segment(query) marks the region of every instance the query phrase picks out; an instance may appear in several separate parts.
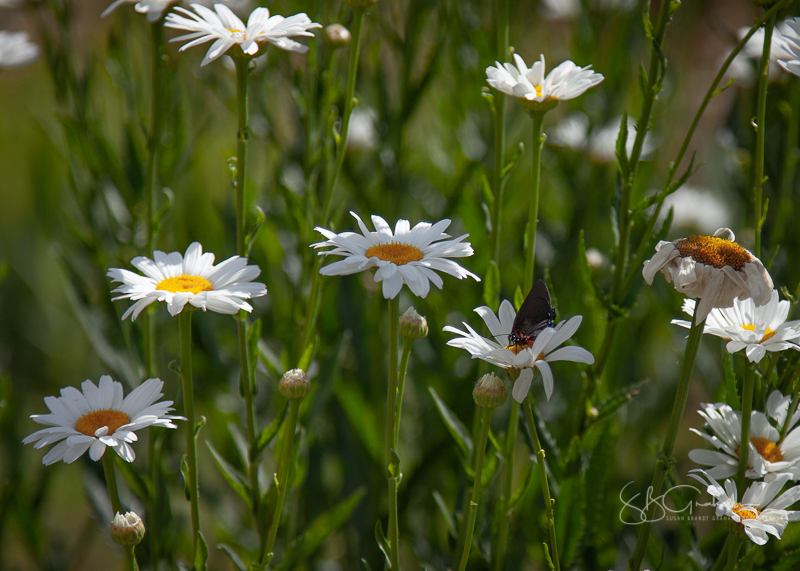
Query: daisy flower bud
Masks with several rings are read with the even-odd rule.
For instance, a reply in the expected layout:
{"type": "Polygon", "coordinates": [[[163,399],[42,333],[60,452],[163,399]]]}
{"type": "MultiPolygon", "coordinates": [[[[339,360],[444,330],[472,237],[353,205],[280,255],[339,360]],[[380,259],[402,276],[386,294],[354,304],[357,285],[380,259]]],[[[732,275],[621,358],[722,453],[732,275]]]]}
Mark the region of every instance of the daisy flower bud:
{"type": "Polygon", "coordinates": [[[426,337],[428,334],[428,326],[426,318],[418,313],[413,306],[408,308],[404,314],[399,319],[399,332],[404,337],[414,340],[426,337]]]}
{"type": "Polygon", "coordinates": [[[473,396],[475,403],[479,406],[486,408],[494,409],[504,404],[507,398],[507,390],[504,382],[492,373],[486,374],[477,382],[473,391],[473,396]]]}
{"type": "Polygon", "coordinates": [[[307,374],[301,369],[293,369],[286,372],[281,379],[279,385],[279,392],[284,396],[291,399],[302,399],[308,394],[310,385],[307,374]]]}
{"type": "Polygon", "coordinates": [[[134,546],[139,544],[142,540],[145,534],[145,527],[140,517],[135,512],[128,512],[123,515],[117,512],[111,524],[110,533],[112,540],[119,545],[128,546],[134,546]]]}
{"type": "Polygon", "coordinates": [[[350,31],[344,26],[340,24],[333,24],[325,27],[325,35],[330,44],[334,47],[337,48],[343,47],[349,44],[351,37],[350,31]]]}

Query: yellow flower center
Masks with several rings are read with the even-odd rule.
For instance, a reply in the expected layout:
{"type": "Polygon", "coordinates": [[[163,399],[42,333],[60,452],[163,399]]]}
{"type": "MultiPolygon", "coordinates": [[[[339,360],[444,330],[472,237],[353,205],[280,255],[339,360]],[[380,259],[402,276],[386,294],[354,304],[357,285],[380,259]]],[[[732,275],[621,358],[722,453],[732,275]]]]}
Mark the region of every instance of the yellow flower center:
{"type": "MultiPolygon", "coordinates": [[[[765,342],[777,333],[769,328],[767,328],[765,332],[764,337],[758,342],[759,344],[765,342]]],[[[752,324],[741,324],[742,328],[749,331],[755,331],[756,326],[752,324]]]]}
{"type": "Polygon", "coordinates": [[[766,460],[770,462],[778,462],[783,460],[783,455],[778,445],[766,438],[752,437],[750,441],[761,456],[766,460]]]}
{"type": "Polygon", "coordinates": [[[108,435],[114,434],[119,427],[130,423],[130,418],[125,413],[115,410],[105,409],[91,412],[81,417],[77,422],[75,426],[75,430],[87,436],[94,436],[96,431],[103,427],[108,427],[108,435]]]}
{"type": "Polygon", "coordinates": [[[702,235],[677,240],[674,244],[682,257],[692,257],[695,261],[718,268],[729,266],[737,270],[743,269],[744,265],[752,259],[749,252],[734,242],[722,238],[702,235]]]}
{"type": "Polygon", "coordinates": [[[181,275],[163,280],[156,285],[156,289],[167,291],[174,293],[190,293],[197,294],[204,291],[210,291],[214,288],[209,281],[201,277],[188,275],[181,275]]]}
{"type": "Polygon", "coordinates": [[[538,86],[534,86],[536,92],[536,96],[538,97],[542,97],[542,86],[536,85],[538,86]]]}
{"type": "Polygon", "coordinates": [[[390,262],[398,266],[407,264],[414,261],[418,261],[423,259],[423,254],[417,247],[398,243],[391,243],[373,246],[368,249],[365,254],[366,258],[376,257],[381,260],[390,262]]]}
{"type": "Polygon", "coordinates": [[[755,519],[760,515],[761,511],[760,509],[754,506],[744,506],[738,503],[732,507],[732,511],[738,515],[742,520],[755,519]]]}

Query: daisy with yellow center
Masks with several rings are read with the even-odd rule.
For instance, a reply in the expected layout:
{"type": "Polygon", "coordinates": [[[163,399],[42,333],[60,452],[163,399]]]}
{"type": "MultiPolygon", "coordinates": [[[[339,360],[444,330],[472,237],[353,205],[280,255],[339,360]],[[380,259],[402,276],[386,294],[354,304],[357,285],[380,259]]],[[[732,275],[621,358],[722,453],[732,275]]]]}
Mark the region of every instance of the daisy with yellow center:
{"type": "Polygon", "coordinates": [[[656,274],[661,271],[669,283],[674,283],[676,290],[691,298],[699,299],[696,309],[696,323],[703,323],[713,308],[731,308],[736,298],[740,300],[752,299],[757,308],[769,303],[772,297],[773,282],[760,260],[735,242],[734,232],[727,228],[721,228],[711,236],[693,236],[671,242],[661,241],[656,247],[656,253],[651,260],[644,262],[643,275],[646,282],[651,285],[656,274]],[[727,240],[720,236],[728,234],[727,240]]]}
{"type": "Polygon", "coordinates": [[[45,415],[31,415],[33,421],[49,426],[28,436],[22,443],[35,443],[36,449],[58,442],[43,458],[43,464],[49,465],[59,461],[71,464],[88,450],[91,459],[97,461],[102,457],[107,447],[111,447],[124,461],[131,462],[135,459],[135,454],[130,444],[137,440],[136,431],[151,426],[178,428],[172,421],[185,418],[166,414],[172,411],[172,401],[155,402],[162,396],[163,382],[158,378],[148,379],[123,399],[123,386],[107,375],[101,377],[97,386],[90,380],[83,381],[80,392],[73,387],[62,388],[60,397],[45,397],[45,403],[51,412],[45,415]]]}
{"type": "Polygon", "coordinates": [[[190,40],[179,51],[214,40],[200,65],[205,65],[225,54],[237,45],[240,49],[230,55],[240,55],[255,56],[259,50],[259,44],[271,44],[283,50],[305,53],[310,48],[289,38],[299,36],[314,37],[310,29],[321,28],[320,24],[312,22],[304,12],[287,18],[279,15],[270,16],[268,8],[256,8],[250,15],[246,26],[225,4],[215,4],[213,11],[199,4],[192,4],[193,12],[180,6],[166,17],[165,27],[191,32],[171,41],[190,40]]]}
{"type": "Polygon", "coordinates": [[[311,245],[315,248],[334,247],[319,255],[337,255],[345,258],[320,269],[322,275],[348,275],[375,268],[374,281],[381,284],[385,299],[395,299],[405,283],[414,295],[425,299],[432,283],[441,289],[444,283],[437,272],[441,271],[460,279],[470,277],[480,282],[478,277],[450,259],[472,256],[473,252],[471,245],[464,241],[468,233],[452,240],[444,231],[450,224],[451,220],[443,220],[434,224],[422,222],[411,228],[409,222],[401,219],[396,223],[394,232],[385,220],[373,214],[372,221],[376,231],[370,232],[359,216],[351,212],[361,230],[361,234],[350,232],[337,233],[318,227],[314,229],[328,240],[311,245]]]}
{"type": "MultiPolygon", "coordinates": [[[[791,397],[785,397],[777,390],[771,393],[767,402],[767,413],[752,411],[749,435],[748,469],[745,474],[747,478],[771,480],[784,473],[792,480],[800,480],[800,429],[793,429],[800,420],[800,412],[795,414],[787,425],[786,421],[791,397]],[[782,441],[780,431],[785,424],[788,432],[782,441]]],[[[708,441],[716,450],[696,449],[689,452],[689,458],[695,462],[706,467],[708,474],[715,478],[725,478],[734,476],[738,470],[741,445],[741,424],[742,413],[723,403],[703,404],[700,414],[705,420],[706,432],[692,428],[691,431],[708,441]]]]}
{"type": "MultiPolygon", "coordinates": [[[[789,349],[800,350],[798,343],[800,336],[800,321],[786,321],[790,308],[790,303],[785,300],[780,302],[777,290],[772,290],[769,302],[758,308],[752,299],[739,300],[735,298],[732,307],[722,309],[718,308],[712,309],[706,320],[703,332],[720,337],[728,341],[726,348],[732,354],[744,349],[749,362],[759,363],[768,352],[775,352],[789,349]]],[[[696,305],[694,300],[688,299],[684,301],[683,312],[693,316],[696,305]]],[[[690,322],[682,320],[673,320],[672,323],[687,328],[691,326],[690,322]]]]}
{"type": "Polygon", "coordinates": [[[780,540],[789,522],[800,520],[800,511],[786,510],[800,499],[800,485],[781,491],[790,478],[785,474],[777,477],[770,482],[754,482],[747,489],[739,503],[736,485],[731,479],[726,480],[724,488],[715,478],[704,471],[699,469],[691,471],[690,476],[706,486],[706,492],[715,499],[715,512],[718,517],[727,517],[733,522],[741,526],[748,539],[757,545],[764,545],[768,540],[768,533],[780,540]]]}
{"type": "Polygon", "coordinates": [[[545,76],[545,60],[543,55],[530,69],[518,54],[514,54],[515,65],[497,62],[495,66],[491,66],[486,69],[487,81],[489,85],[502,92],[515,97],[527,111],[545,111],[554,107],[560,101],[574,99],[604,80],[604,76],[593,71],[590,66],[582,68],[568,60],[562,63],[545,76]]]}
{"type": "Polygon", "coordinates": [[[214,266],[215,255],[211,253],[203,253],[202,247],[197,241],[188,246],[184,257],[178,252],[167,253],[155,251],[153,260],[146,257],[135,257],[131,263],[145,275],[141,275],[124,269],[111,268],[107,274],[114,282],[122,282],[113,292],[121,294],[112,300],[129,299],[135,302],[124,314],[122,320],[130,316],[133,321],[144,308],[155,301],[165,301],[171,315],[178,315],[187,303],[198,308],[224,314],[235,314],[241,309],[252,312],[252,306],[243,300],[266,295],[267,291],[264,284],[252,281],[261,273],[257,265],[247,265],[247,259],[236,256],[214,266]]]}
{"type": "Polygon", "coordinates": [[[487,306],[478,307],[474,310],[483,319],[493,338],[483,337],[465,322],[466,332],[450,326],[445,326],[443,331],[456,334],[447,344],[468,351],[474,359],[478,358],[503,369],[520,372],[513,385],[512,396],[520,404],[527,395],[534,377],[534,367],[541,373],[544,390],[547,400],[551,397],[554,387],[554,379],[550,363],[558,361],[569,361],[590,364],[594,364],[594,357],[588,350],[577,346],[560,346],[572,337],[577,331],[582,321],[582,316],[575,316],[552,327],[548,327],[536,336],[532,346],[510,345],[508,335],[512,330],[516,312],[509,300],[503,300],[497,315],[487,306]]]}

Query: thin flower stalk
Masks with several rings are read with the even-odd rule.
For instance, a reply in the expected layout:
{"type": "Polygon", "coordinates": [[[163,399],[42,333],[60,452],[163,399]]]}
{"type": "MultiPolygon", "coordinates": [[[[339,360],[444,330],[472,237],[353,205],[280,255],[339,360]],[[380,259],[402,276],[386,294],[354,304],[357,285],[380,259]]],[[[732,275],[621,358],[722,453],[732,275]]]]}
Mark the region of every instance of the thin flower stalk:
{"type": "Polygon", "coordinates": [[[539,201],[541,162],[541,155],[545,137],[543,130],[544,112],[532,112],[531,116],[533,120],[532,155],[532,164],[531,168],[532,178],[529,202],[529,222],[526,245],[526,259],[523,291],[528,291],[532,288],[535,259],[535,239],[537,224],[539,201]]]}
{"type": "MultiPolygon", "coordinates": [[[[505,167],[505,140],[506,94],[498,90],[494,97],[495,115],[494,145],[495,155],[495,163],[493,175],[493,201],[492,220],[490,240],[490,258],[498,263],[500,255],[502,210],[504,189],[503,178],[503,171],[505,167]]],[[[507,59],[509,40],[509,0],[495,0],[495,13],[498,62],[504,63],[507,59]]]]}
{"type": "Polygon", "coordinates": [[[547,521],[550,539],[550,546],[549,553],[555,569],[555,571],[560,571],[560,564],[556,534],[554,508],[554,502],[551,498],[547,476],[547,472],[545,464],[545,453],[541,446],[532,407],[533,398],[529,393],[523,404],[528,426],[531,436],[537,461],[537,465],[543,496],[545,502],[547,521]]]}
{"type": "Polygon", "coordinates": [[[761,231],[764,221],[762,213],[763,204],[762,199],[764,176],[764,157],[766,126],[766,104],[769,75],[769,67],[773,33],[777,14],[773,13],[771,17],[765,22],[764,45],[762,52],[758,85],[758,93],[756,127],[756,143],[753,179],[754,189],[753,193],[754,199],[754,228],[755,232],[754,247],[755,256],[761,256],[761,231]]]}
{"type": "MultiPolygon", "coordinates": [[[[666,435],[657,460],[651,487],[652,492],[651,497],[659,497],[668,470],[670,465],[669,460],[673,450],[681,420],[683,416],[688,396],[691,380],[704,327],[703,323],[696,323],[696,316],[693,317],[681,367],[677,391],[666,435]]],[[[644,557],[649,536],[651,517],[655,506],[652,504],[647,507],[644,521],[640,526],[634,553],[629,562],[628,571],[639,571],[644,557]]]]}
{"type": "MultiPolygon", "coordinates": [[[[742,394],[742,414],[740,443],[746,443],[750,441],[750,433],[755,377],[754,364],[748,363],[744,376],[742,394]]],[[[746,486],[746,474],[748,467],[749,446],[740,446],[739,457],[739,466],[737,478],[737,486],[743,490],[746,486]]]]}
{"type": "Polygon", "coordinates": [[[193,549],[192,556],[193,560],[198,551],[200,529],[199,506],[199,487],[195,430],[196,426],[193,392],[191,346],[191,310],[185,309],[179,314],[180,364],[185,413],[187,420],[186,429],[187,461],[187,487],[189,494],[192,528],[193,549]]]}
{"type": "MultiPolygon", "coordinates": [[[[103,467],[113,514],[122,513],[121,502],[117,486],[114,462],[114,455],[110,454],[104,454],[103,459],[103,467]]],[[[138,571],[138,565],[135,556],[133,546],[124,546],[125,571],[138,571]]]]}
{"type": "Polygon", "coordinates": [[[798,403],[800,403],[800,393],[796,393],[792,395],[792,400],[790,405],[788,411],[785,421],[781,428],[780,436],[777,444],[780,445],[785,439],[789,429],[792,419],[796,412],[798,407],[798,403]]]}
{"type": "Polygon", "coordinates": [[[399,560],[399,532],[397,528],[397,480],[390,468],[392,461],[392,451],[397,452],[394,436],[397,411],[399,326],[399,295],[388,301],[389,308],[388,312],[389,326],[387,406],[384,467],[387,471],[389,491],[389,530],[391,549],[392,569],[400,568],[394,562],[399,560]]]}
{"type": "Polygon", "coordinates": [[[395,409],[396,409],[394,422],[392,447],[396,450],[398,445],[399,431],[400,427],[404,388],[409,360],[413,344],[413,340],[404,336],[398,376],[398,381],[396,402],[395,409]]]}
{"type": "Polygon", "coordinates": [[[264,548],[259,569],[263,570],[268,568],[274,556],[273,550],[283,511],[290,486],[289,477],[294,459],[294,443],[301,399],[289,399],[290,405],[287,419],[284,423],[283,432],[281,439],[281,451],[278,461],[276,476],[278,491],[278,495],[268,537],[264,548]]]}
{"type": "Polygon", "coordinates": [[[739,538],[733,537],[727,545],[727,562],[724,571],[735,571],[739,559],[739,555],[743,542],[739,538]]]}
{"type": "MultiPolygon", "coordinates": [[[[246,258],[248,254],[245,242],[246,227],[245,206],[246,154],[249,131],[248,116],[248,84],[250,57],[235,57],[237,97],[237,114],[238,122],[235,191],[237,255],[246,258]]],[[[255,416],[253,397],[254,387],[251,379],[248,350],[246,317],[241,311],[236,320],[239,346],[239,357],[241,370],[240,377],[245,401],[246,425],[249,449],[254,449],[256,439],[255,416]]],[[[251,459],[249,466],[250,493],[254,514],[258,519],[259,494],[258,475],[258,462],[251,459]]]]}
{"type": "Polygon", "coordinates": [[[481,492],[481,480],[491,418],[493,409],[487,407],[479,406],[481,413],[481,431],[476,454],[474,469],[474,480],[471,500],[469,506],[467,525],[467,533],[463,548],[463,552],[460,559],[459,571],[465,571],[468,560],[473,537],[478,506],[481,492]]]}
{"type": "Polygon", "coordinates": [[[503,453],[504,478],[501,503],[503,511],[500,520],[500,528],[498,534],[496,557],[494,561],[494,571],[503,571],[509,535],[511,501],[513,494],[513,470],[515,458],[517,431],[519,420],[519,403],[511,398],[511,406],[509,414],[509,421],[502,453],[503,453]]]}

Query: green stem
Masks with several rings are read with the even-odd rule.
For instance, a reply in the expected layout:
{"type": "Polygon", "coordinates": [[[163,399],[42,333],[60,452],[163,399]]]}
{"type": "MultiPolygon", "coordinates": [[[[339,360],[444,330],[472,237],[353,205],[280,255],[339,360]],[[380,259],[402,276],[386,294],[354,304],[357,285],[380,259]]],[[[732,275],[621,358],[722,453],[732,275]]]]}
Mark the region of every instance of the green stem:
{"type": "Polygon", "coordinates": [[[324,203],[322,222],[324,226],[330,219],[336,183],[344,161],[351,117],[354,106],[354,98],[357,75],[365,8],[353,7],[354,21],[347,83],[345,95],[345,105],[340,135],[337,145],[337,155],[333,173],[332,173],[324,203]]]}
{"type": "Polygon", "coordinates": [[[247,256],[245,241],[245,193],[246,155],[248,135],[248,81],[250,57],[236,57],[234,59],[236,70],[237,108],[238,119],[237,142],[236,173],[235,185],[236,229],[237,254],[243,257],[247,256]]]}
{"type": "MultiPolygon", "coordinates": [[[[505,137],[506,95],[498,91],[494,94],[495,106],[495,128],[494,132],[495,162],[493,177],[493,198],[492,223],[490,241],[490,258],[497,262],[500,258],[501,228],[504,187],[502,173],[505,166],[505,137]]],[[[509,37],[509,13],[508,0],[495,0],[495,14],[497,45],[497,58],[501,63],[507,60],[509,37]]]]}
{"type": "MultiPolygon", "coordinates": [[[[114,454],[108,447],[103,456],[103,465],[105,477],[113,512],[112,519],[117,513],[123,514],[122,508],[117,485],[114,462],[114,454]]],[[[125,571],[137,571],[138,569],[134,553],[133,546],[125,546],[124,550],[125,560],[125,571]]]]}
{"type": "Polygon", "coordinates": [[[750,436],[750,430],[755,379],[755,372],[753,364],[748,364],[744,376],[742,398],[742,414],[741,429],[739,451],[739,465],[737,479],[737,484],[740,490],[744,490],[746,479],[745,473],[748,467],[748,463],[750,436]]]}
{"type": "Polygon", "coordinates": [[[187,468],[187,487],[189,495],[191,514],[193,545],[193,559],[197,552],[200,529],[199,512],[199,488],[195,431],[196,427],[193,392],[192,367],[191,310],[185,306],[179,315],[180,341],[180,364],[185,414],[187,419],[186,426],[187,468]]]}
{"type": "Polygon", "coordinates": [[[481,432],[475,460],[473,491],[469,509],[466,540],[463,547],[463,552],[460,561],[459,571],[464,571],[466,567],[473,538],[476,517],[481,491],[481,478],[491,418],[493,409],[484,407],[478,407],[481,411],[481,432]]]}
{"type": "Polygon", "coordinates": [[[722,571],[726,563],[729,547],[733,539],[733,535],[728,533],[726,539],[713,567],[711,571],[722,571]]]}
{"type": "Polygon", "coordinates": [[[300,404],[303,399],[290,399],[290,407],[287,419],[284,423],[282,438],[281,452],[278,462],[276,477],[276,481],[278,488],[278,496],[268,537],[261,561],[260,569],[267,569],[274,555],[273,549],[287,495],[290,488],[289,475],[294,456],[294,442],[300,404]]]}
{"type": "Polygon", "coordinates": [[[524,292],[529,292],[533,284],[533,278],[535,258],[535,239],[537,224],[539,201],[541,162],[541,154],[545,138],[543,131],[544,112],[532,112],[531,116],[533,120],[532,155],[531,171],[532,175],[531,188],[529,203],[529,223],[526,247],[527,251],[524,279],[524,292]]]}
{"type": "MultiPolygon", "coordinates": [[[[240,314],[236,316],[239,346],[239,358],[241,365],[241,375],[240,380],[243,389],[246,413],[246,426],[249,450],[254,450],[256,445],[256,431],[253,382],[250,377],[249,352],[247,339],[246,318],[240,314]]],[[[260,493],[258,479],[258,469],[259,463],[257,458],[251,457],[249,463],[249,473],[250,493],[253,509],[253,513],[257,522],[259,517],[258,508],[260,503],[259,499],[260,493]]]]}
{"type": "MultiPolygon", "coordinates": [[[[679,427],[685,408],[695,363],[705,323],[696,323],[693,315],[691,327],[685,350],[679,378],[678,387],[666,435],[659,455],[650,489],[650,497],[659,497],[666,474],[670,466],[670,459],[675,443],[679,427]]],[[[650,529],[650,523],[656,502],[652,502],[647,506],[644,521],[640,526],[634,553],[629,562],[628,571],[639,571],[644,557],[650,529]]]]}
{"type": "Polygon", "coordinates": [[[764,177],[764,154],[766,127],[766,105],[769,71],[769,66],[773,32],[776,20],[776,14],[773,14],[767,21],[765,25],[764,38],[759,76],[756,127],[756,143],[753,180],[754,188],[754,226],[755,232],[754,255],[759,258],[761,254],[761,231],[763,223],[762,214],[762,197],[764,177]]]}
{"type": "Polygon", "coordinates": [[[519,404],[511,398],[511,407],[509,415],[509,421],[503,453],[504,457],[504,478],[503,493],[501,501],[503,510],[500,522],[494,567],[494,571],[502,571],[503,569],[508,540],[510,523],[510,504],[513,493],[513,472],[516,446],[517,428],[519,420],[519,404]]]}
{"type": "Polygon", "coordinates": [[[728,544],[728,550],[727,563],[724,569],[726,571],[734,571],[739,561],[739,557],[738,557],[742,544],[741,540],[734,537],[728,544]]]}
{"type": "Polygon", "coordinates": [[[524,400],[523,405],[528,426],[531,436],[537,461],[537,465],[543,496],[545,502],[547,519],[550,541],[550,556],[556,571],[560,571],[560,565],[555,525],[554,505],[555,501],[551,497],[547,477],[545,461],[545,453],[541,446],[532,407],[532,396],[528,395],[528,397],[524,400]]]}
{"type": "Polygon", "coordinates": [[[410,356],[413,343],[412,339],[404,337],[398,377],[398,383],[396,405],[396,409],[393,433],[393,448],[397,448],[401,418],[405,380],[410,356]]]}
{"type": "Polygon", "coordinates": [[[390,469],[392,458],[391,452],[394,448],[394,435],[397,406],[398,372],[399,306],[399,295],[388,301],[389,309],[388,313],[389,325],[388,370],[387,405],[385,444],[385,461],[384,468],[387,472],[389,488],[389,531],[391,547],[392,569],[397,571],[398,567],[394,565],[396,559],[399,559],[397,519],[397,479],[390,469]]]}

